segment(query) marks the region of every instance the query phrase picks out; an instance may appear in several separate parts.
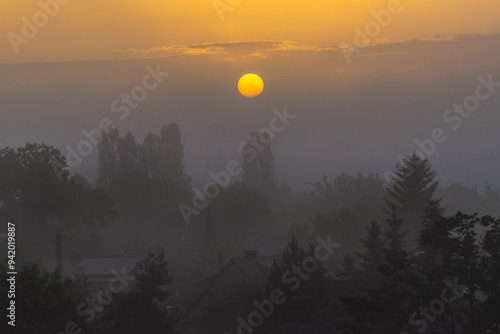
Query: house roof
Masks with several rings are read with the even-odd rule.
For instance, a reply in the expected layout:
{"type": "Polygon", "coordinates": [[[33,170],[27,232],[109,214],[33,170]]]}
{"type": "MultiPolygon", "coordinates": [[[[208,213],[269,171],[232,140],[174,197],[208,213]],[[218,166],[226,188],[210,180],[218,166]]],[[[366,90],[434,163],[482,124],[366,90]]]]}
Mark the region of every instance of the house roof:
{"type": "Polygon", "coordinates": [[[275,259],[280,259],[276,256],[268,256],[270,257],[258,258],[233,258],[234,261],[248,276],[253,277],[262,274],[263,271],[266,271],[271,268],[273,264],[275,259]]]}
{"type": "Polygon", "coordinates": [[[253,278],[258,277],[265,278],[273,264],[274,260],[278,260],[282,257],[276,256],[271,256],[267,257],[236,258],[234,258],[229,261],[218,274],[215,275],[196,284],[198,286],[206,286],[193,304],[187,309],[185,316],[185,320],[203,299],[217,282],[222,277],[226,275],[231,267],[235,266],[241,269],[248,277],[253,278]]]}
{"type": "Polygon", "coordinates": [[[116,271],[120,273],[124,270],[125,274],[129,274],[135,267],[137,263],[143,259],[140,257],[98,257],[94,258],[84,258],[78,265],[79,272],[85,275],[94,276],[101,276],[112,275],[112,271],[116,271]]]}

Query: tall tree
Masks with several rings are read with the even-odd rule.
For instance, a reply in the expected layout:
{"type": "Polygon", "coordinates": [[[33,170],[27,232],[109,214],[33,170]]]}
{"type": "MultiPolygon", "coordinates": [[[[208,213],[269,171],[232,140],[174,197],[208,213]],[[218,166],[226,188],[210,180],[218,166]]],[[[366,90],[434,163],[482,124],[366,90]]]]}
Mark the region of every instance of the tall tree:
{"type": "Polygon", "coordinates": [[[345,255],[342,262],[342,267],[343,269],[341,273],[343,277],[349,277],[354,273],[355,269],[355,258],[349,253],[345,255]]]}
{"type": "Polygon", "coordinates": [[[51,146],[43,144],[28,143],[23,147],[15,149],[7,147],[0,150],[0,162],[1,188],[0,209],[6,215],[11,216],[3,218],[12,219],[30,216],[30,218],[43,220],[52,215],[59,216],[67,212],[61,202],[65,200],[65,193],[70,182],[70,177],[65,160],[60,151],[51,146]]]}
{"type": "Polygon", "coordinates": [[[103,318],[99,320],[98,328],[98,332],[114,334],[115,333],[123,334],[144,332],[151,334],[160,334],[170,333],[174,322],[165,311],[165,303],[170,294],[166,289],[172,278],[167,269],[167,263],[164,257],[163,251],[158,255],[150,253],[146,258],[138,262],[135,277],[136,284],[134,288],[129,291],[122,292],[114,296],[112,303],[105,309],[103,318]]]}
{"type": "Polygon", "coordinates": [[[415,152],[396,165],[396,170],[387,188],[386,206],[385,211],[389,215],[393,207],[396,207],[400,216],[404,221],[404,230],[408,230],[408,244],[414,247],[417,236],[422,229],[421,218],[424,214],[424,209],[427,202],[433,200],[439,202],[442,200],[435,198],[435,193],[438,186],[438,182],[436,178],[437,173],[435,172],[427,159],[423,159],[415,152]]]}
{"type": "Polygon", "coordinates": [[[116,129],[103,134],[103,139],[99,145],[98,183],[104,185],[116,203],[116,207],[120,215],[120,226],[122,230],[129,229],[125,235],[134,235],[133,240],[128,240],[128,244],[133,244],[138,236],[147,239],[151,242],[164,242],[165,235],[172,236],[171,240],[176,239],[185,233],[185,225],[178,207],[179,203],[187,203],[192,201],[192,197],[189,177],[185,172],[183,162],[184,147],[181,140],[181,135],[178,125],[173,123],[168,125],[164,125],[157,134],[149,133],[140,145],[129,131],[122,137],[116,129]]]}
{"type": "Polygon", "coordinates": [[[162,127],[158,134],[149,133],[144,140],[142,144],[138,144],[132,134],[128,131],[122,138],[119,134],[118,130],[114,129],[107,133],[103,133],[103,138],[101,142],[98,146],[99,152],[98,182],[106,186],[110,186],[115,182],[128,177],[139,174],[152,180],[158,181],[168,181],[176,184],[180,188],[185,189],[189,188],[190,182],[190,178],[185,172],[183,163],[184,147],[181,140],[181,133],[177,124],[172,123],[162,127]]]}
{"type": "Polygon", "coordinates": [[[398,217],[397,212],[397,208],[394,206],[392,206],[389,216],[385,220],[387,227],[387,232],[386,230],[385,235],[387,242],[387,246],[389,251],[396,253],[403,251],[404,247],[404,238],[408,232],[406,231],[402,231],[403,219],[398,217]]]}
{"type": "Polygon", "coordinates": [[[101,186],[108,187],[119,177],[118,167],[119,163],[118,164],[117,144],[120,138],[118,129],[114,128],[108,132],[102,132],[102,138],[100,142],[97,147],[98,149],[98,159],[99,165],[97,171],[98,176],[97,180],[97,184],[101,186]]]}
{"type": "Polygon", "coordinates": [[[91,227],[100,226],[114,218],[113,203],[103,189],[94,187],[78,174],[71,176],[64,157],[58,149],[45,144],[28,143],[23,147],[15,149],[7,148],[0,149],[0,219],[4,221],[14,220],[26,226],[19,231],[18,237],[31,243],[30,247],[25,249],[19,255],[30,257],[43,253],[33,251],[34,247],[46,248],[56,228],[65,229],[79,227],[91,227]],[[58,226],[53,225],[54,220],[58,222],[58,226]]]}
{"type": "Polygon", "coordinates": [[[129,176],[136,170],[139,163],[139,153],[138,146],[134,137],[129,131],[122,137],[118,138],[116,146],[116,155],[118,159],[118,171],[119,175],[125,175],[129,176]]]}
{"type": "Polygon", "coordinates": [[[266,139],[264,143],[259,140],[260,137],[268,138],[268,134],[262,135],[256,132],[255,132],[251,134],[242,151],[243,165],[242,164],[243,174],[243,182],[249,186],[257,189],[267,196],[273,196],[278,186],[278,181],[275,175],[275,171],[273,163],[274,158],[271,149],[271,144],[266,139]]]}
{"type": "Polygon", "coordinates": [[[313,316],[324,308],[326,304],[324,298],[328,283],[326,270],[321,263],[314,258],[314,250],[305,251],[299,247],[298,241],[294,237],[283,253],[282,259],[274,262],[265,291],[268,297],[274,291],[278,290],[282,292],[286,299],[284,303],[275,307],[275,311],[270,318],[269,328],[273,330],[273,333],[311,333],[317,326],[313,316]],[[313,267],[313,262],[316,263],[313,267]]]}
{"type": "Polygon", "coordinates": [[[356,253],[357,256],[362,260],[361,265],[366,271],[370,272],[377,271],[377,268],[383,263],[386,247],[381,226],[374,220],[372,220],[369,227],[366,227],[367,231],[367,237],[359,239],[361,244],[366,251],[363,253],[356,253]]]}
{"type": "Polygon", "coordinates": [[[162,158],[163,163],[163,167],[166,172],[166,177],[177,182],[181,188],[185,188],[189,187],[190,181],[190,177],[186,174],[183,162],[184,154],[184,146],[182,143],[182,137],[178,124],[173,123],[163,126],[160,130],[159,136],[160,142],[160,146],[165,153],[162,158]]]}

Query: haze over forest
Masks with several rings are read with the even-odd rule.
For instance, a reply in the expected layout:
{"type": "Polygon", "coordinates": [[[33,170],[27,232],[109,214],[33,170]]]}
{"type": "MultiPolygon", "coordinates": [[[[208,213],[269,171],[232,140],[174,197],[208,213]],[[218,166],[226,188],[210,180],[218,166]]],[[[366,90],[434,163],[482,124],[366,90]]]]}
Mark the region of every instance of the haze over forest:
{"type": "Polygon", "coordinates": [[[489,0],[284,0],[96,1],[44,0],[28,2],[0,0],[0,149],[0,245],[15,249],[0,266],[0,289],[9,322],[2,321],[2,333],[111,333],[180,334],[249,333],[325,334],[336,333],[499,333],[500,287],[500,164],[498,126],[500,119],[500,2],[489,0]]]}

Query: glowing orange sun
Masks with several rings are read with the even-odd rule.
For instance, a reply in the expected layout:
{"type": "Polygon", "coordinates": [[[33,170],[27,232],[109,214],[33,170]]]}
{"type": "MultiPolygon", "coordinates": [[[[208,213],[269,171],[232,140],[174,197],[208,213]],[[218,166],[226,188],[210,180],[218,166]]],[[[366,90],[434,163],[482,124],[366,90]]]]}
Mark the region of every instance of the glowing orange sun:
{"type": "Polygon", "coordinates": [[[248,73],[250,74],[246,74],[239,79],[238,85],[238,89],[241,94],[246,97],[251,98],[255,97],[261,94],[264,88],[264,84],[262,79],[256,74],[248,73]]]}

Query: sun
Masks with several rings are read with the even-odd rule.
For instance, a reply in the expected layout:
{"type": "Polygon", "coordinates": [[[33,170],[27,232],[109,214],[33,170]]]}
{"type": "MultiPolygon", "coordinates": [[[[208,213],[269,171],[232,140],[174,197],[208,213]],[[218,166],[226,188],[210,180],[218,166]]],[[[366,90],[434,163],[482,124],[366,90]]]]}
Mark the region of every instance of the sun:
{"type": "Polygon", "coordinates": [[[255,97],[261,94],[264,88],[264,83],[262,79],[258,75],[251,73],[243,75],[238,82],[238,89],[241,94],[246,97],[251,98],[255,97]]]}

